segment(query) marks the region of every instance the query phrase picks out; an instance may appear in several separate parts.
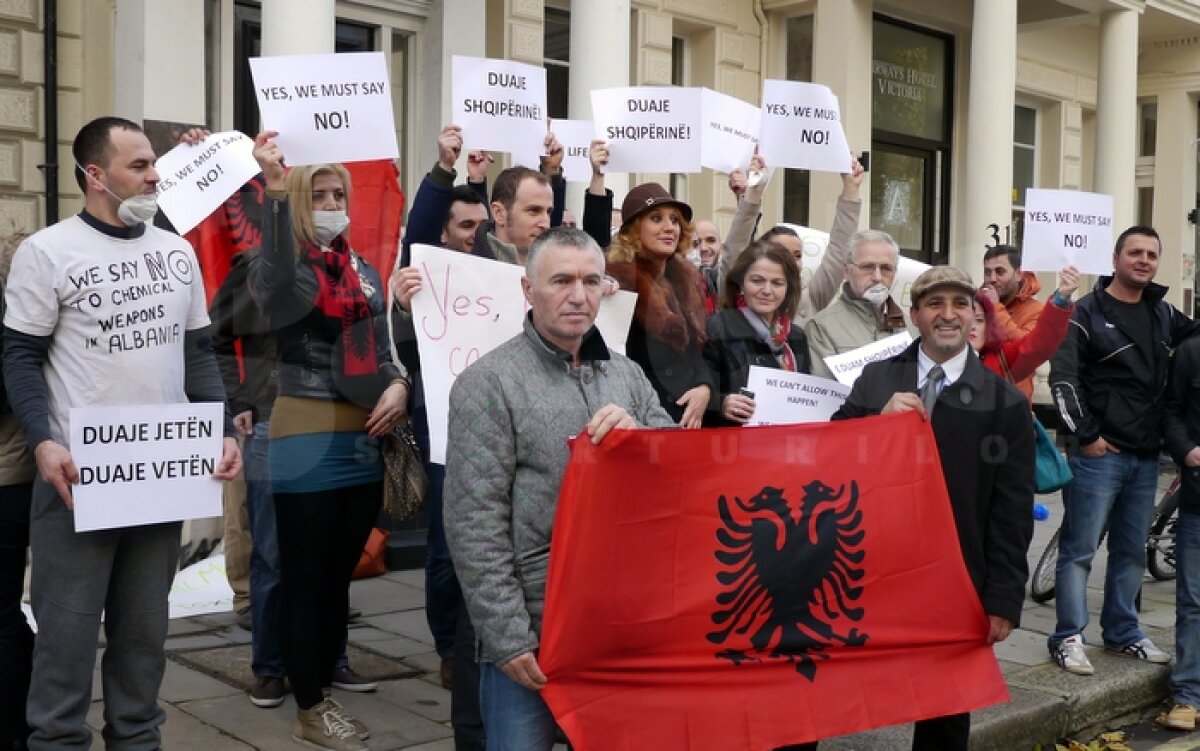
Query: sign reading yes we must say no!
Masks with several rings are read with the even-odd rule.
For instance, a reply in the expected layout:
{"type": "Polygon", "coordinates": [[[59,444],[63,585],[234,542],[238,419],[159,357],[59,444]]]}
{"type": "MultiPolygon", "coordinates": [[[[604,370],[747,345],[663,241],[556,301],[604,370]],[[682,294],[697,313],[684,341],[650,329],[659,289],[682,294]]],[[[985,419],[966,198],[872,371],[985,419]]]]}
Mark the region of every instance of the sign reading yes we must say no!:
{"type": "Polygon", "coordinates": [[[1112,228],[1113,198],[1108,195],[1068,190],[1030,189],[1026,193],[1022,267],[1024,270],[1055,272],[1068,265],[1073,265],[1082,273],[1105,275],[1112,272],[1113,233],[1112,228]]]}
{"type": "Polygon", "coordinates": [[[399,157],[385,55],[381,52],[365,52],[253,58],[249,60],[264,130],[279,131],[276,139],[288,164],[293,166],[329,162],[350,162],[399,157]]]}
{"type": "Polygon", "coordinates": [[[161,179],[158,184],[158,203],[179,234],[185,234],[196,226],[243,185],[259,172],[259,167],[252,154],[253,140],[237,131],[212,134],[194,147],[183,142],[162,156],[155,165],[161,179]]]}

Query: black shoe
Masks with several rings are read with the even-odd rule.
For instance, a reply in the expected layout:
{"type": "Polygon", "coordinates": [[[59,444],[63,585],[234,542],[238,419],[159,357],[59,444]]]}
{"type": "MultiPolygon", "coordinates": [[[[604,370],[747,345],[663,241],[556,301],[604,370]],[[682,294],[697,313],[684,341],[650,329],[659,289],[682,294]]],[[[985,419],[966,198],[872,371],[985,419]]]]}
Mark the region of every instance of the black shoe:
{"type": "Polygon", "coordinates": [[[236,612],[236,622],[238,626],[247,631],[252,631],[253,626],[252,616],[250,606],[236,612]]]}
{"type": "Polygon", "coordinates": [[[272,708],[280,706],[283,702],[286,691],[284,679],[279,677],[261,676],[255,678],[255,683],[250,692],[251,700],[256,707],[265,708],[272,708]]]}
{"type": "Polygon", "coordinates": [[[370,680],[358,674],[352,669],[348,667],[339,667],[334,670],[332,677],[332,686],[347,691],[362,693],[375,691],[378,687],[378,682],[370,680]]]}

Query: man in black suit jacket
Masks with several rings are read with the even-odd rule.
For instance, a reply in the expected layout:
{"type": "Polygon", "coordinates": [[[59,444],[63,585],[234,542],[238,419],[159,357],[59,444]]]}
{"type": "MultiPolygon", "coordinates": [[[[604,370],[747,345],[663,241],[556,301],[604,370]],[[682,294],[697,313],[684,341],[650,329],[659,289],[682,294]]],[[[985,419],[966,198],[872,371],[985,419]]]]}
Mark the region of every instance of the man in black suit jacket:
{"type": "MultiPolygon", "coordinates": [[[[913,282],[911,315],[921,337],[902,354],[865,367],[845,403],[831,419],[847,419],[914,409],[931,420],[964,560],[990,624],[988,643],[1004,640],[1019,623],[1027,575],[1026,553],[1032,536],[1034,483],[1034,431],[1029,407],[1021,391],[983,366],[967,343],[975,306],[975,289],[968,274],[952,267],[939,266],[928,269],[913,282]],[[928,410],[922,396],[928,381],[933,381],[927,398],[933,409],[928,410]]],[[[969,713],[917,722],[912,749],[944,750],[968,748],[969,713]]]]}

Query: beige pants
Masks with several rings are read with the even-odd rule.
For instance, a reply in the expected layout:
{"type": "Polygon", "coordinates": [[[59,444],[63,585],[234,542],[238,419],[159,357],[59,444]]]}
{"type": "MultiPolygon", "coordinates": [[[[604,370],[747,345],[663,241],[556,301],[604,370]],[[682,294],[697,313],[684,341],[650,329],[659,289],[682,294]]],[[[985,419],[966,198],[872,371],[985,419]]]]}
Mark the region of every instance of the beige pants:
{"type": "Polygon", "coordinates": [[[223,500],[225,567],[228,581],[234,593],[233,604],[235,611],[239,612],[250,607],[249,592],[249,575],[251,544],[248,515],[246,508],[246,488],[243,475],[239,474],[235,479],[224,483],[223,492],[223,500]]]}

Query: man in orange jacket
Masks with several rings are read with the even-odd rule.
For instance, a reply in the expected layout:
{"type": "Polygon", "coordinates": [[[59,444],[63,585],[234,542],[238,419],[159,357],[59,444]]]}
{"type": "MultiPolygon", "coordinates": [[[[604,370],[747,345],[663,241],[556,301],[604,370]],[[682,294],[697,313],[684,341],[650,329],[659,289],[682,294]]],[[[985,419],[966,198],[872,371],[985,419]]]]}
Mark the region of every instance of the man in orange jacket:
{"type": "MultiPolygon", "coordinates": [[[[1021,271],[1021,250],[1012,245],[998,245],[987,250],[984,255],[984,282],[979,291],[988,296],[993,304],[993,315],[997,328],[1005,340],[1022,338],[1034,329],[1045,303],[1034,298],[1041,290],[1041,284],[1034,273],[1021,271]]],[[[1031,400],[1033,392],[1033,375],[1016,383],[1017,387],[1031,400]]]]}

